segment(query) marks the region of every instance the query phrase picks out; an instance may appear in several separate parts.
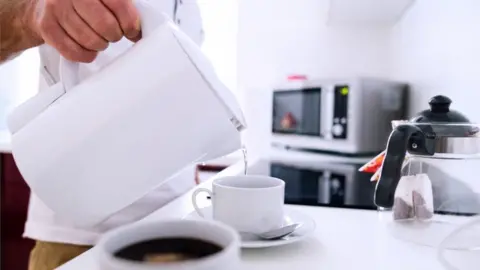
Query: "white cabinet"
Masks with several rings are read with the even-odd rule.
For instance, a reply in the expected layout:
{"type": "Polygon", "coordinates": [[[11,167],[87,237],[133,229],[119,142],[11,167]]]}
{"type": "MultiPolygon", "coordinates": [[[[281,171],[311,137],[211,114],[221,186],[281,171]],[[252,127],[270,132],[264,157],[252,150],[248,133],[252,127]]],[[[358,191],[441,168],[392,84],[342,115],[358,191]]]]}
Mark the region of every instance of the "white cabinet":
{"type": "Polygon", "coordinates": [[[401,19],[413,4],[416,0],[330,0],[327,19],[327,25],[332,26],[392,26],[401,19]]]}

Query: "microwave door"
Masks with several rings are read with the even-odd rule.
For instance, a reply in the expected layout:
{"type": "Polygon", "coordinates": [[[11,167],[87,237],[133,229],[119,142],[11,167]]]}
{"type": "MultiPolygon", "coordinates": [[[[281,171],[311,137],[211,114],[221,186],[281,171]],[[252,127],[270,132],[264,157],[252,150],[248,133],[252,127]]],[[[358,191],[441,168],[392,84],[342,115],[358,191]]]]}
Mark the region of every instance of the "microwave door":
{"type": "Polygon", "coordinates": [[[312,136],[316,137],[321,136],[321,122],[319,118],[321,114],[321,97],[322,89],[318,88],[306,88],[304,89],[274,91],[273,102],[272,129],[272,133],[283,134],[290,134],[312,136]]]}
{"type": "Polygon", "coordinates": [[[320,120],[321,134],[323,138],[327,139],[331,139],[333,138],[331,130],[333,123],[335,98],[334,93],[334,86],[325,87],[321,93],[321,113],[320,120]]]}

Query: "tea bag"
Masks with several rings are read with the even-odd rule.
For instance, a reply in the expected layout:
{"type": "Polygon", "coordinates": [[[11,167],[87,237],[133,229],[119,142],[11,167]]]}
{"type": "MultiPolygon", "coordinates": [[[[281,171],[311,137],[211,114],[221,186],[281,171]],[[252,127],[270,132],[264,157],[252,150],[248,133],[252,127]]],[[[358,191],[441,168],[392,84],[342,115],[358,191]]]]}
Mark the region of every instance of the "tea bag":
{"type": "Polygon", "coordinates": [[[409,219],[428,220],[432,218],[434,213],[433,204],[433,191],[431,182],[427,174],[417,174],[415,175],[403,176],[400,180],[395,193],[395,197],[393,209],[393,216],[394,220],[405,220],[409,219]]]}
{"type": "Polygon", "coordinates": [[[433,200],[433,193],[432,184],[427,174],[418,174],[414,176],[414,189],[412,193],[413,204],[415,216],[418,220],[428,220],[432,218],[434,213],[433,200]]]}
{"type": "Polygon", "coordinates": [[[392,209],[393,215],[394,220],[405,220],[412,219],[415,217],[413,205],[413,195],[415,176],[403,176],[399,181],[394,197],[394,204],[392,209]]]}
{"type": "MultiPolygon", "coordinates": [[[[423,173],[422,162],[413,162],[408,153],[407,153],[402,164],[402,171],[409,170],[404,173],[408,174],[400,179],[394,196],[393,215],[394,220],[406,220],[410,219],[427,220],[433,217],[434,212],[433,207],[433,191],[432,184],[427,174],[423,173]],[[418,173],[412,173],[413,168],[418,173]]],[[[384,151],[378,155],[359,169],[360,172],[373,173],[373,175],[370,180],[373,181],[377,181],[380,179],[385,155],[385,151],[384,151]]]]}

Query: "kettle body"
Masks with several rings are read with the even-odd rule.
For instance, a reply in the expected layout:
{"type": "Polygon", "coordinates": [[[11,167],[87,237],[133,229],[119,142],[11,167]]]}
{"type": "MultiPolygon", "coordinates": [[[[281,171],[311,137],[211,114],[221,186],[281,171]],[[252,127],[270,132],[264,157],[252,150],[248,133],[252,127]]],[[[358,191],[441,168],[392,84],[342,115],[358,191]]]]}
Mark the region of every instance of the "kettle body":
{"type": "Polygon", "coordinates": [[[246,126],[241,110],[232,93],[220,82],[211,65],[198,47],[164,15],[158,13],[144,1],[136,1],[142,22],[142,39],[99,72],[80,82],[74,77],[79,64],[61,60],[61,82],[42,92],[18,107],[9,117],[9,126],[12,133],[12,152],[21,173],[33,192],[58,215],[80,226],[91,226],[101,222],[142,197],[163,182],[174,176],[186,166],[225,155],[241,148],[240,132],[246,126]]]}

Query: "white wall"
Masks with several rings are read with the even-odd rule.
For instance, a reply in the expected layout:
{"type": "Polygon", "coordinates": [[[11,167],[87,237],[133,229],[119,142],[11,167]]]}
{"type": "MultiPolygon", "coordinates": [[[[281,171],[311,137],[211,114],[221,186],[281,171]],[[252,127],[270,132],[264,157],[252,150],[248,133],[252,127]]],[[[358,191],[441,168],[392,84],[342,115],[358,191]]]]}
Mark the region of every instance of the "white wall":
{"type": "Polygon", "coordinates": [[[274,85],[283,82],[289,74],[305,74],[311,78],[334,77],[344,77],[361,75],[370,76],[388,76],[390,64],[388,60],[388,45],[389,29],[366,29],[358,28],[354,29],[330,28],[325,25],[329,0],[241,0],[239,10],[238,49],[237,61],[238,81],[240,90],[243,96],[242,101],[249,126],[244,138],[249,149],[249,154],[256,156],[268,150],[271,121],[271,96],[274,85]]]}
{"type": "Polygon", "coordinates": [[[215,68],[217,74],[223,82],[227,86],[237,93],[237,70],[236,61],[238,17],[238,0],[197,0],[201,12],[205,37],[202,47],[203,52],[207,55],[215,68]]]}
{"type": "Polygon", "coordinates": [[[410,82],[413,87],[410,113],[414,113],[427,108],[429,98],[437,94],[443,94],[448,96],[455,102],[451,105],[466,114],[471,121],[480,122],[480,58],[480,0],[417,0],[415,4],[400,23],[393,29],[391,40],[391,54],[393,58],[392,77],[410,82]]]}

